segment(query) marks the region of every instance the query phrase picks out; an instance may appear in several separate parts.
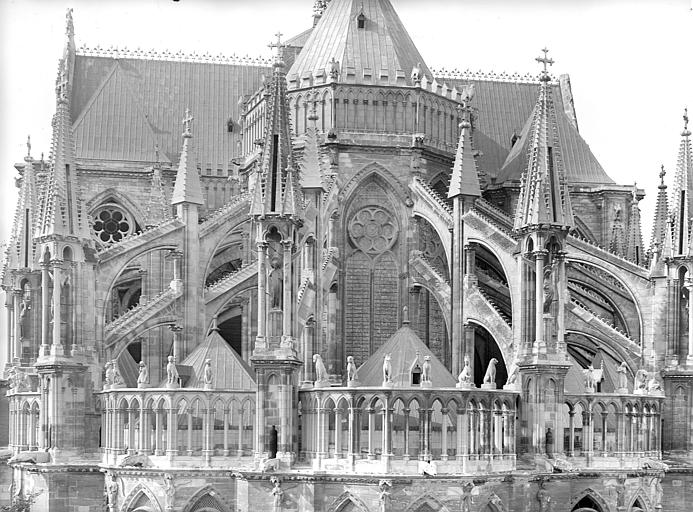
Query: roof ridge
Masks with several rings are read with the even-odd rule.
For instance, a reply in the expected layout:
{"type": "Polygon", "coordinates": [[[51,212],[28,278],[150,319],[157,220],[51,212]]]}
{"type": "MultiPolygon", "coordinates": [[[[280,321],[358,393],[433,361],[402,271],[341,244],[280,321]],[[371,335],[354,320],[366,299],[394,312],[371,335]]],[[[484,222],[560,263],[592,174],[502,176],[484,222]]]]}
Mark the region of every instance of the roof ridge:
{"type": "Polygon", "coordinates": [[[106,48],[102,48],[99,44],[95,47],[89,47],[83,45],[75,51],[77,56],[113,58],[116,59],[130,59],[163,61],[182,62],[256,66],[258,65],[270,67],[272,64],[272,58],[259,56],[255,57],[245,56],[241,57],[235,54],[228,56],[221,53],[213,55],[208,52],[199,55],[197,52],[187,53],[180,50],[174,53],[168,50],[158,50],[154,48],[147,50],[142,50],[139,47],[133,50],[126,47],[121,48],[113,46],[106,48]]]}
{"type": "MultiPolygon", "coordinates": [[[[515,83],[540,84],[540,78],[541,74],[533,74],[528,72],[524,74],[516,72],[511,73],[505,72],[485,71],[481,70],[473,71],[468,68],[464,70],[459,70],[456,68],[452,70],[448,70],[444,68],[430,68],[434,78],[462,80],[480,80],[515,83]]],[[[558,79],[553,75],[549,73],[549,83],[552,85],[560,85],[558,79]]]]}

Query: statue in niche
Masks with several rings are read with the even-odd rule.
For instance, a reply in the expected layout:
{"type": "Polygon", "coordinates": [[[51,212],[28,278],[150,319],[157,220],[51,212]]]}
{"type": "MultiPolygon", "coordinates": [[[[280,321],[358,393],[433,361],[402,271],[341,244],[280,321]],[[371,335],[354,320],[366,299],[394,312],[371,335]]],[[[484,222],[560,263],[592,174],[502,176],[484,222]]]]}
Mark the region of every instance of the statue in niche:
{"type": "Polygon", "coordinates": [[[392,371],[391,358],[391,354],[387,354],[384,356],[383,367],[383,383],[384,385],[388,384],[392,382],[392,371]]]}
{"type": "Polygon", "coordinates": [[[544,269],[543,276],[543,288],[544,292],[543,313],[550,313],[550,309],[554,299],[557,295],[557,290],[558,286],[557,279],[557,260],[554,258],[551,264],[547,265],[544,269]]]}
{"type": "Polygon", "coordinates": [[[496,376],[496,366],[498,362],[497,358],[492,358],[489,362],[483,381],[484,384],[495,384],[496,376]]]}
{"type": "Polygon", "coordinates": [[[168,384],[172,385],[173,384],[177,384],[179,379],[179,375],[174,360],[174,356],[168,356],[168,361],[166,369],[167,373],[167,380],[168,384]]]}
{"type": "Polygon", "coordinates": [[[634,393],[639,390],[641,393],[646,390],[647,386],[647,378],[648,376],[646,371],[640,368],[636,373],[634,384],[634,393]]]}
{"type": "Polygon", "coordinates": [[[386,512],[390,509],[391,499],[391,494],[390,490],[392,487],[392,482],[388,480],[380,480],[379,485],[380,492],[379,499],[379,512],[386,512]]]}
{"type": "Polygon", "coordinates": [[[137,381],[138,387],[145,387],[148,383],[149,379],[148,374],[148,368],[144,361],[140,361],[139,366],[139,373],[137,381]]]}
{"type": "Polygon", "coordinates": [[[203,383],[205,389],[210,389],[212,385],[213,375],[211,363],[211,359],[206,359],[204,368],[203,373],[203,383]]]}
{"type": "Polygon", "coordinates": [[[348,382],[353,382],[358,380],[357,369],[353,356],[347,356],[347,378],[348,382]]]}
{"type": "Polygon", "coordinates": [[[113,473],[109,472],[106,474],[105,485],[106,494],[109,510],[109,511],[114,512],[117,510],[117,501],[119,492],[118,485],[116,478],[113,473]]]}
{"type": "Polygon", "coordinates": [[[25,289],[20,306],[19,316],[19,320],[20,340],[24,340],[26,333],[26,317],[27,313],[31,308],[30,293],[28,289],[25,289]]]}
{"type": "Polygon", "coordinates": [[[122,385],[123,381],[121,373],[120,373],[118,365],[117,360],[113,360],[112,363],[112,371],[113,385],[118,386],[122,385]]]}
{"type": "Polygon", "coordinates": [[[328,381],[329,379],[327,371],[321,356],[320,354],[313,354],[313,361],[315,366],[316,378],[316,382],[321,382],[328,381]]]}
{"type": "Polygon", "coordinates": [[[431,382],[431,370],[430,355],[429,357],[428,355],[424,357],[424,362],[422,368],[422,372],[421,381],[427,383],[431,382]]]}
{"type": "Polygon", "coordinates": [[[175,490],[174,480],[172,475],[168,473],[164,475],[164,482],[163,484],[165,496],[165,502],[166,510],[173,510],[173,504],[176,488],[175,490]]]}
{"type": "Polygon", "coordinates": [[[283,301],[283,272],[281,266],[281,261],[278,256],[274,256],[270,263],[271,270],[268,276],[268,287],[271,299],[271,309],[281,309],[283,301]]]}

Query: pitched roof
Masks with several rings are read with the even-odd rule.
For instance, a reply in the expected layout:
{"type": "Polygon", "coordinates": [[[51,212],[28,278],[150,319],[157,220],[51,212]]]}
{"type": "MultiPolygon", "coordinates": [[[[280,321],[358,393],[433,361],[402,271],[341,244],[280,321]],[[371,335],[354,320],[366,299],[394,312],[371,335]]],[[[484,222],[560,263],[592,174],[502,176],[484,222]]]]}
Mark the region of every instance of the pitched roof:
{"type": "MultiPolygon", "coordinates": [[[[524,168],[521,164],[499,171],[503,167],[505,162],[511,160],[510,153],[514,147],[512,141],[514,136],[519,137],[528,122],[536,103],[539,88],[536,82],[479,78],[449,78],[442,76],[440,80],[460,90],[468,85],[475,85],[474,107],[478,110],[474,125],[474,146],[480,153],[477,161],[479,168],[491,177],[495,177],[498,184],[508,181],[519,181],[524,168]]],[[[571,184],[613,184],[614,182],[605,172],[576,128],[576,121],[566,111],[565,101],[559,84],[552,84],[551,88],[556,105],[559,138],[561,145],[567,180],[571,184]]]]}
{"type": "Polygon", "coordinates": [[[392,380],[395,387],[406,387],[411,386],[411,373],[414,366],[417,361],[420,367],[423,363],[425,356],[429,356],[431,364],[431,381],[433,387],[455,387],[456,380],[412,329],[405,323],[358,369],[358,376],[360,385],[367,386],[381,386],[383,381],[383,361],[386,354],[391,354],[392,380]]]}
{"type": "Polygon", "coordinates": [[[301,79],[327,75],[331,68],[330,63],[332,59],[339,63],[340,71],[339,82],[400,85],[411,84],[412,69],[418,66],[422,73],[430,77],[431,73],[392,6],[388,0],[332,0],[305,43],[303,50],[296,59],[287,76],[291,85],[301,85],[301,79]],[[359,28],[358,17],[365,16],[363,28],[359,28]]]}
{"type": "Polygon", "coordinates": [[[193,371],[186,387],[203,387],[201,380],[204,373],[205,360],[210,359],[212,363],[212,387],[216,389],[256,391],[256,386],[250,368],[219,334],[218,330],[212,330],[205,341],[193,350],[181,364],[192,367],[193,371]]]}
{"type": "Polygon", "coordinates": [[[232,158],[238,156],[238,130],[229,133],[226,126],[229,120],[237,121],[240,116],[239,97],[253,93],[259,88],[262,76],[270,73],[270,67],[263,61],[244,59],[232,59],[230,64],[213,58],[208,62],[193,62],[168,55],[149,55],[145,58],[128,52],[114,52],[112,56],[99,56],[84,48],[76,54],[72,95],[72,123],[80,122],[75,137],[77,158],[90,159],[155,161],[154,143],[160,147],[160,161],[178,162],[180,149],[180,115],[189,107],[196,115],[196,141],[201,167],[228,169],[232,158]]]}

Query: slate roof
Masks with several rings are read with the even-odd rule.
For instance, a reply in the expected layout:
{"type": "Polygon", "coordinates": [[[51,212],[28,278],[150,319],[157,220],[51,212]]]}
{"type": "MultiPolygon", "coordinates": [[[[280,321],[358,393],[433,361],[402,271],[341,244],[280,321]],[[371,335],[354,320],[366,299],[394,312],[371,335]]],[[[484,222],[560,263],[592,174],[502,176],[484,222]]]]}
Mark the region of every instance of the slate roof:
{"type": "Polygon", "coordinates": [[[417,359],[417,352],[419,367],[423,364],[425,355],[431,357],[431,381],[433,387],[455,387],[457,381],[411,328],[406,323],[395,332],[368,360],[358,368],[358,374],[359,384],[363,386],[381,386],[383,381],[382,365],[386,354],[391,354],[392,380],[395,387],[411,387],[411,371],[417,359]]]}
{"type": "Polygon", "coordinates": [[[256,391],[256,387],[251,370],[238,354],[234,351],[222,337],[217,330],[212,330],[205,342],[195,348],[181,364],[192,367],[193,371],[186,387],[194,388],[203,387],[202,378],[206,359],[212,359],[212,385],[213,389],[256,391]]]}
{"type": "MultiPolygon", "coordinates": [[[[491,177],[496,177],[496,184],[510,180],[519,182],[521,174],[524,170],[521,161],[499,173],[513,148],[512,139],[514,135],[519,137],[528,123],[536,103],[539,90],[539,84],[508,80],[460,79],[450,79],[444,78],[444,82],[459,89],[470,84],[475,85],[475,97],[472,105],[477,111],[474,126],[474,147],[481,152],[478,158],[479,167],[491,177]]],[[[559,137],[566,176],[569,184],[613,184],[614,182],[605,172],[565,112],[560,88],[558,84],[552,84],[552,92],[556,105],[559,137]]]]}
{"type": "Polygon", "coordinates": [[[237,155],[238,128],[232,134],[227,131],[228,119],[237,122],[240,116],[239,99],[244,95],[252,94],[260,87],[262,75],[269,75],[271,68],[256,61],[242,63],[200,62],[129,57],[120,55],[103,57],[78,53],[75,60],[74,83],[72,90],[71,114],[73,123],[77,158],[152,162],[156,161],[154,145],[159,145],[160,161],[177,163],[181,149],[182,115],[188,107],[195,115],[195,140],[203,169],[210,163],[212,168],[228,169],[230,160],[237,155]]]}
{"type": "Polygon", "coordinates": [[[394,9],[388,0],[332,0],[305,43],[304,51],[299,54],[287,75],[290,82],[296,77],[312,76],[329,73],[332,58],[339,62],[341,69],[339,82],[411,85],[411,71],[417,64],[425,75],[432,76],[394,9]],[[365,17],[364,28],[358,28],[357,18],[362,12],[365,17]],[[370,70],[370,78],[364,78],[364,70],[370,70]]]}

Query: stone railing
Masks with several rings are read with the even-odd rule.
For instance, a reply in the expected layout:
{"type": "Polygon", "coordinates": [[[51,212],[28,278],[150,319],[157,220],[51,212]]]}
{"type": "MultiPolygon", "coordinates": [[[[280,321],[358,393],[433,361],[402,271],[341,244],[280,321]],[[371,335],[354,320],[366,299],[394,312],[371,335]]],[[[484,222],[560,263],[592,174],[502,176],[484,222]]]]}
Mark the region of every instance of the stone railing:
{"type": "Polygon", "coordinates": [[[250,201],[250,196],[248,192],[243,192],[236,196],[223,206],[214,211],[209,213],[206,217],[200,219],[200,232],[201,234],[215,228],[218,223],[226,218],[229,214],[236,213],[238,209],[249,205],[250,201]]]}
{"type": "Polygon", "coordinates": [[[482,297],[483,297],[493,310],[495,310],[498,314],[508,326],[512,327],[512,320],[493,300],[486,291],[484,291],[482,287],[478,286],[477,285],[477,289],[482,297]]]}
{"type": "Polygon", "coordinates": [[[621,329],[612,324],[611,322],[594,311],[581,301],[576,298],[571,296],[570,300],[572,304],[583,310],[587,312],[597,321],[602,325],[620,336],[624,338],[632,343],[637,345],[637,342],[631,338],[628,334],[621,329]]]}
{"type": "Polygon", "coordinates": [[[146,467],[157,467],[228,466],[230,458],[253,467],[253,446],[255,422],[255,392],[244,390],[209,390],[190,388],[120,388],[106,389],[98,394],[101,408],[103,464],[126,466],[140,464],[146,467]]]}
{"type": "Polygon", "coordinates": [[[431,474],[472,474],[478,471],[503,472],[515,469],[516,452],[515,447],[516,420],[515,402],[518,392],[507,390],[440,388],[432,389],[415,385],[405,388],[363,387],[333,387],[300,391],[299,396],[302,404],[316,404],[311,408],[302,407],[299,412],[302,429],[301,457],[312,464],[314,469],[331,470],[349,470],[364,474],[382,474],[389,473],[414,474],[427,472],[431,474]]]}
{"type": "Polygon", "coordinates": [[[648,275],[647,269],[643,266],[639,265],[634,262],[599,245],[583,237],[578,237],[571,233],[568,237],[568,245],[572,245],[574,248],[590,253],[601,253],[601,255],[607,256],[606,260],[616,260],[615,263],[621,267],[632,272],[641,277],[646,278],[648,275]]]}

